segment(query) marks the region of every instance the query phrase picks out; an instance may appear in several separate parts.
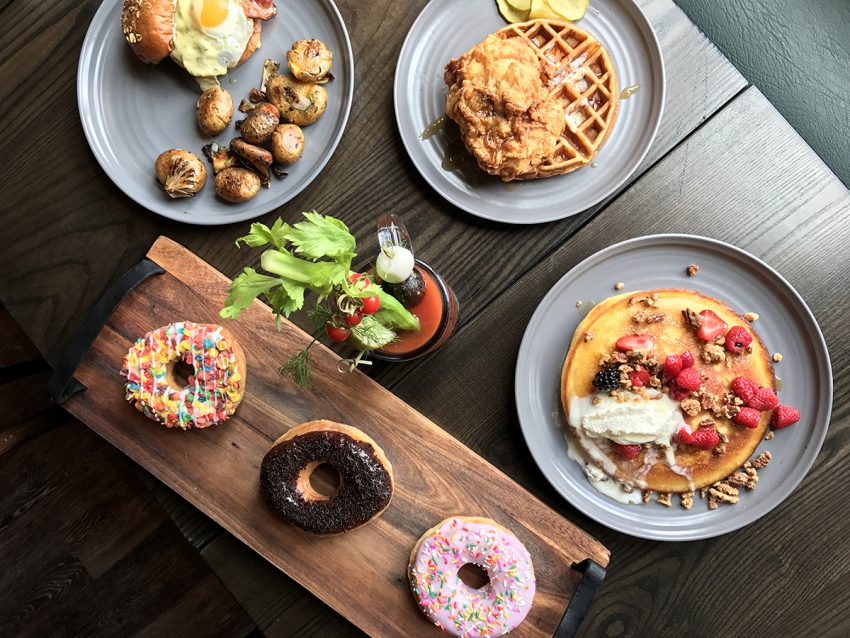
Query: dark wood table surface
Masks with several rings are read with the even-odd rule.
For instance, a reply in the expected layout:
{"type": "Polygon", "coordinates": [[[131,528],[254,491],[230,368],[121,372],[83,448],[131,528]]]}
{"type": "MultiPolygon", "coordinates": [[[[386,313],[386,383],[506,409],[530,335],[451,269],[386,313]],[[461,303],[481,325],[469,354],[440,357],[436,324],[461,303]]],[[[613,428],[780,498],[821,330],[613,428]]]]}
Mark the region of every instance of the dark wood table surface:
{"type": "MultiPolygon", "coordinates": [[[[482,221],[447,204],[426,185],[408,159],[395,128],[391,85],[401,41],[425,1],[339,0],[356,55],[355,102],[343,141],[321,176],[293,201],[261,220],[294,219],[311,207],[341,217],[361,239],[372,235],[375,216],[388,210],[402,215],[416,239],[417,251],[452,283],[463,307],[459,331],[439,353],[412,364],[376,367],[373,374],[383,384],[612,548],[608,577],[583,626],[582,636],[746,636],[850,635],[850,519],[844,512],[840,489],[850,478],[850,402],[848,275],[850,271],[850,194],[754,86],[750,85],[670,0],[639,0],[658,33],[665,58],[668,87],[664,118],[651,152],[628,185],[600,207],[552,224],[516,227],[482,221]],[[830,347],[835,383],[834,413],[828,437],[812,471],[789,499],[763,519],[733,534],[699,542],[663,543],[640,540],[607,529],[579,513],[556,494],[536,468],[520,434],[513,399],[514,364],[524,328],[541,297],[569,268],[598,250],[623,239],[658,232],[694,233],[731,242],[768,261],[798,289],[818,319],[830,347]]],[[[0,0],[0,81],[3,87],[0,193],[3,215],[0,300],[50,363],[55,364],[71,334],[111,281],[141,258],[159,233],[182,243],[231,277],[251,258],[232,243],[248,224],[212,228],[192,227],[158,218],[127,199],[99,168],[85,142],[77,110],[75,79],[81,42],[99,2],[95,0],[0,0]]],[[[358,630],[159,484],[151,488],[185,534],[263,632],[276,636],[348,636],[358,630]]]]}

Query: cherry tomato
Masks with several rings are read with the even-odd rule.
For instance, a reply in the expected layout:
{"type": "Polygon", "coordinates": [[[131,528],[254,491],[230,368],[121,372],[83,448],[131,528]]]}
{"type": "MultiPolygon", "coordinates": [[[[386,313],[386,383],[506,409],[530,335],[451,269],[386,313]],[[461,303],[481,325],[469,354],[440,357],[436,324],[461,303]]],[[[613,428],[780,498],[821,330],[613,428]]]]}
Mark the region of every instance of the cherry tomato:
{"type": "Polygon", "coordinates": [[[356,287],[361,291],[370,286],[371,282],[369,278],[361,273],[354,273],[349,277],[349,281],[352,283],[362,280],[360,284],[356,287]]]}
{"type": "Polygon", "coordinates": [[[345,341],[350,336],[350,328],[343,326],[336,326],[329,322],[326,325],[326,331],[328,336],[332,341],[339,342],[345,341]]]}
{"type": "Polygon", "coordinates": [[[344,316],[343,320],[349,327],[354,327],[360,324],[364,315],[359,311],[355,311],[353,314],[344,316]]]}
{"type": "Polygon", "coordinates": [[[378,311],[380,307],[380,298],[377,296],[370,296],[362,299],[362,307],[361,311],[363,315],[369,315],[374,313],[378,311]]]}

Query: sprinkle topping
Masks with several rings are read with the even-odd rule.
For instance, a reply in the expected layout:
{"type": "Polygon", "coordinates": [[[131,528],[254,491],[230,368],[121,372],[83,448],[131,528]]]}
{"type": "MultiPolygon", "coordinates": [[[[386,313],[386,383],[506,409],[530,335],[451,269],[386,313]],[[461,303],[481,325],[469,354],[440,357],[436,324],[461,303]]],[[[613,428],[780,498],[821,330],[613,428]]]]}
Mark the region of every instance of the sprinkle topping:
{"type": "Polygon", "coordinates": [[[535,580],[531,558],[523,544],[510,532],[492,522],[471,522],[457,517],[448,519],[421,541],[409,574],[412,589],[419,605],[428,618],[440,628],[456,636],[479,638],[501,636],[515,628],[523,621],[531,607],[535,592],[535,580]],[[458,574],[461,567],[469,562],[486,570],[490,583],[479,589],[474,589],[462,581],[458,574]]]}
{"type": "Polygon", "coordinates": [[[233,345],[224,338],[220,326],[180,322],[156,329],[136,341],[124,359],[122,373],[126,380],[125,388],[127,400],[148,417],[170,428],[205,428],[224,421],[233,414],[242,396],[243,374],[238,365],[233,345]],[[174,366],[180,360],[193,368],[186,387],[180,387],[174,376],[174,366]]]}

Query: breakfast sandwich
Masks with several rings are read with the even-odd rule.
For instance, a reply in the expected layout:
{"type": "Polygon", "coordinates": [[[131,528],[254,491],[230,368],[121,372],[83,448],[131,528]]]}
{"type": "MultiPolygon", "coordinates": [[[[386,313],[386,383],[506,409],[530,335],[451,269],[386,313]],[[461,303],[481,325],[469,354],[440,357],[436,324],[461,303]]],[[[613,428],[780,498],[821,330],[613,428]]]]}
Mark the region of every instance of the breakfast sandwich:
{"type": "Polygon", "coordinates": [[[124,0],[121,22],[121,27],[125,38],[137,56],[144,62],[156,64],[169,57],[195,77],[204,88],[218,84],[217,79],[249,58],[260,45],[262,22],[275,16],[277,11],[273,0],[124,0]]]}

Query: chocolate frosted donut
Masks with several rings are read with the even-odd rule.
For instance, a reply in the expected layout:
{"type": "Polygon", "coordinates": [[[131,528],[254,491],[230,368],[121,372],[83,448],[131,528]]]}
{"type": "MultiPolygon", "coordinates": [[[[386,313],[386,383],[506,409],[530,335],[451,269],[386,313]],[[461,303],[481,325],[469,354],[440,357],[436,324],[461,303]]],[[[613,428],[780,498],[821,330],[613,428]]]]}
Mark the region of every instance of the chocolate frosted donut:
{"type": "Polygon", "coordinates": [[[260,478],[263,495],[275,513],[288,522],[312,534],[333,534],[347,531],[364,524],[381,513],[388,506],[393,490],[392,468],[381,448],[363,432],[353,427],[327,421],[312,421],[295,427],[277,440],[263,459],[260,478]],[[330,496],[319,494],[310,484],[310,476],[317,467],[325,462],[339,471],[340,483],[338,490],[330,496]]]}

